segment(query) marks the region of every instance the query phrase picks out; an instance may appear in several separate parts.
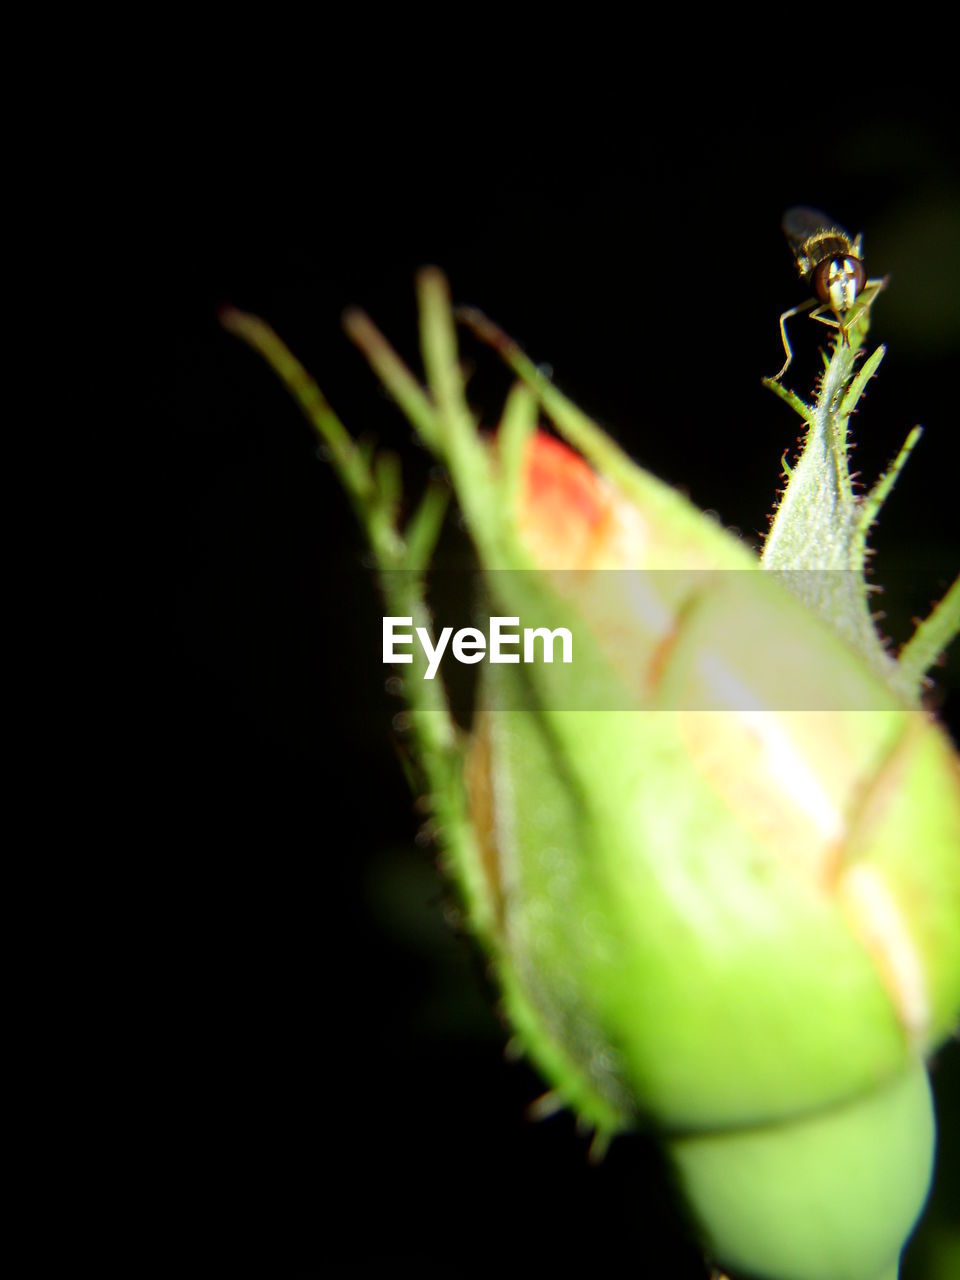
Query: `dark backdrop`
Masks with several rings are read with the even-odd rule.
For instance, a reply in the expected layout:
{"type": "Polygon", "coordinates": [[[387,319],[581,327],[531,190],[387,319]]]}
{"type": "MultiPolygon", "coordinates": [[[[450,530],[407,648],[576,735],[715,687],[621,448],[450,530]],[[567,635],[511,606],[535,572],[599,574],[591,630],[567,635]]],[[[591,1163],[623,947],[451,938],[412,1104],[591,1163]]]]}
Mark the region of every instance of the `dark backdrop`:
{"type": "MultiPolygon", "coordinates": [[[[895,635],[942,590],[959,561],[953,489],[957,418],[947,394],[960,350],[960,177],[946,124],[877,107],[805,123],[799,104],[762,95],[736,109],[687,86],[683,102],[606,85],[603,73],[550,86],[528,79],[478,96],[450,81],[436,89],[358,69],[296,96],[237,74],[185,105],[174,81],[137,128],[137,166],[118,213],[132,233],[125,270],[136,303],[115,318],[136,347],[138,392],[127,443],[113,457],[132,519],[135,585],[149,596],[149,626],[133,638],[137,670],[122,692],[136,775],[130,837],[136,879],[124,923],[135,962],[116,979],[130,1019],[130,1157],[151,1170],[133,1201],[149,1208],[158,1247],[194,1228],[213,1257],[262,1256],[271,1275],[314,1275],[379,1259],[418,1259],[430,1273],[534,1262],[631,1265],[639,1274],[704,1275],[650,1147],[621,1139],[598,1170],[567,1116],[533,1125],[524,1114],[541,1087],[524,1065],[509,1064],[484,967],[459,929],[396,758],[382,668],[359,660],[380,612],[351,513],[296,409],[257,358],[217,327],[216,305],[227,301],[265,316],[316,375],[348,426],[397,448],[414,489],[428,463],[338,327],[343,307],[361,303],[410,360],[417,358],[413,272],[427,262],[447,271],[456,299],[483,307],[639,460],[752,539],[765,529],[784,453],[797,439],[799,421],[759,383],[782,363],[777,315],[802,297],[778,224],[788,204],[813,203],[864,234],[868,269],[893,276],[874,312],[874,334],[890,351],[857,419],[858,461],[868,481],[894,454],[914,421],[928,429],[875,533],[876,567],[895,635]]],[[[944,1221],[958,1170],[956,1053],[938,1069],[944,1142],[936,1210],[944,1221]]],[[[826,330],[797,319],[789,384],[808,392],[826,330]]],[[[508,379],[474,346],[471,396],[492,425],[508,379]]],[[[956,660],[940,681],[956,731],[956,660]]]]}

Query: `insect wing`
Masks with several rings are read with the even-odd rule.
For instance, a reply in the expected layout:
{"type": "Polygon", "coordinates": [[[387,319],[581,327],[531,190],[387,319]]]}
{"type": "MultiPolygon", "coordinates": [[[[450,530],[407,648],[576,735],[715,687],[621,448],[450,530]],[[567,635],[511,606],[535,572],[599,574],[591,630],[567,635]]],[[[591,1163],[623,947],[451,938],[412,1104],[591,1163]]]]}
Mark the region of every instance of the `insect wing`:
{"type": "Polygon", "coordinates": [[[813,236],[832,230],[842,230],[833,219],[819,210],[804,206],[798,206],[787,209],[782,220],[782,228],[794,255],[799,257],[806,242],[813,236]]]}

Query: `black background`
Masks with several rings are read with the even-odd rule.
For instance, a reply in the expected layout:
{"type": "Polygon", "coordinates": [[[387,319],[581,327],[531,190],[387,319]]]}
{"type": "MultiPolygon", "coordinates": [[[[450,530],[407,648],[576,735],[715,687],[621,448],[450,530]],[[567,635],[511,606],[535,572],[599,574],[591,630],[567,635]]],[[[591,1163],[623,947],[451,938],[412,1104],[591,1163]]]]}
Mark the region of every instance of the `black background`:
{"type": "MultiPolygon", "coordinates": [[[[148,625],[131,636],[136,668],[122,690],[123,745],[137,762],[127,798],[135,870],[123,925],[132,962],[112,979],[125,1014],[130,1165],[150,1169],[129,1198],[157,1235],[147,1254],[193,1233],[213,1259],[257,1256],[269,1274],[311,1275],[393,1258],[456,1274],[494,1265],[615,1264],[682,1278],[706,1274],[645,1142],[621,1139],[595,1170],[569,1117],[531,1124],[524,1110],[542,1089],[527,1067],[504,1061],[505,1031],[492,1012],[495,996],[434,867],[396,756],[382,668],[363,659],[380,610],[351,513],[297,410],[258,359],[217,326],[216,306],[228,302],[265,317],[314,373],[348,426],[398,449],[414,492],[429,463],[338,326],[344,306],[362,304],[410,361],[417,360],[413,275],[426,262],[445,269],[456,299],[483,307],[643,464],[754,540],[762,533],[799,421],[759,383],[781,365],[778,313],[803,297],[779,228],[784,207],[812,203],[864,235],[868,270],[893,276],[875,309],[873,335],[890,350],[857,418],[858,464],[869,481],[894,454],[914,421],[928,429],[876,531],[876,580],[893,584],[884,604],[898,639],[956,572],[958,541],[952,490],[957,422],[947,391],[960,349],[960,179],[949,120],[877,105],[848,114],[763,90],[734,107],[716,87],[693,83],[674,96],[609,81],[601,65],[551,77],[519,60],[433,81],[416,59],[389,74],[362,62],[345,72],[327,49],[313,84],[289,94],[281,74],[210,66],[208,92],[183,102],[176,76],[135,126],[136,165],[116,216],[131,232],[125,272],[132,299],[115,318],[133,344],[137,387],[128,436],[107,470],[125,505],[135,565],[129,585],[148,598],[148,625]]],[[[949,1184],[958,1185],[956,1053],[937,1070],[944,1138],[935,1218],[949,1219],[949,1184]]],[[[492,355],[466,342],[471,398],[492,426],[509,382],[492,355]]],[[[788,384],[808,393],[827,331],[798,318],[788,384]]],[[[956,663],[939,686],[956,731],[956,663]]],[[[925,1275],[922,1237],[912,1275],[925,1275]]]]}

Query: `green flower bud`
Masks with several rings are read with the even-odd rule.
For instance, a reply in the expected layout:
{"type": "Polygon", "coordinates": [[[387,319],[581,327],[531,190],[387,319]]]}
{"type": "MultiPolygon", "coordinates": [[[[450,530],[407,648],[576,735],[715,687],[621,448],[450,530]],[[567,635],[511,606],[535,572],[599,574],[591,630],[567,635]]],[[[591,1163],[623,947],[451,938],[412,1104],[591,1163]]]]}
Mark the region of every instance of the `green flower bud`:
{"type": "MultiPolygon", "coordinates": [[[[480,434],[465,404],[445,283],[432,271],[421,277],[422,344],[430,391],[427,396],[366,318],[353,315],[347,327],[449,475],[484,572],[492,612],[576,635],[575,676],[552,664],[489,665],[480,684],[476,726],[465,744],[453,726],[438,683],[425,681],[422,660],[405,671],[426,788],[474,931],[492,958],[513,1032],[561,1100],[596,1129],[600,1148],[618,1131],[647,1126],[661,1135],[709,1247],[723,1264],[774,1280],[891,1280],[929,1186],[934,1127],[923,1061],[955,1026],[960,1008],[960,769],[950,741],[918,703],[922,673],[956,630],[960,606],[957,586],[894,662],[872,628],[863,574],[867,532],[907,452],[866,498],[854,498],[846,464],[846,422],[879,354],[854,377],[854,358],[866,325],[837,345],[816,409],[781,390],[807,421],[809,434],[761,559],[672,490],[635,466],[480,315],[466,316],[477,334],[496,345],[521,378],[493,441],[480,434]],[[564,445],[536,429],[536,400],[568,442],[564,445]]],[[[395,473],[370,467],[299,366],[260,322],[232,314],[225,321],[266,354],[316,421],[369,534],[390,612],[430,624],[421,581],[443,513],[434,491],[403,530],[397,523],[395,473]]]]}

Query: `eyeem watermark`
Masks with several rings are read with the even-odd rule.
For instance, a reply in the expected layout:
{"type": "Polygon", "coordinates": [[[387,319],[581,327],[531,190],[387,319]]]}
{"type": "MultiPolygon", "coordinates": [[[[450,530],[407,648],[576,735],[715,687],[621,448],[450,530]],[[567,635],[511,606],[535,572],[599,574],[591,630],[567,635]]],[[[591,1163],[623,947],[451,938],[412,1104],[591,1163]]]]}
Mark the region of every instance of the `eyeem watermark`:
{"type": "Polygon", "coordinates": [[[433,680],[449,644],[456,661],[470,665],[482,662],[485,657],[492,663],[511,664],[555,661],[555,644],[560,641],[561,663],[570,664],[573,658],[573,636],[567,628],[524,628],[519,631],[519,617],[492,616],[489,621],[489,642],[481,629],[467,626],[456,631],[451,627],[443,627],[435,645],[427,628],[417,627],[414,631],[402,629],[412,627],[413,617],[385,616],[383,620],[383,663],[412,664],[413,652],[402,652],[398,648],[411,647],[418,640],[428,661],[424,679],[433,680]]]}

